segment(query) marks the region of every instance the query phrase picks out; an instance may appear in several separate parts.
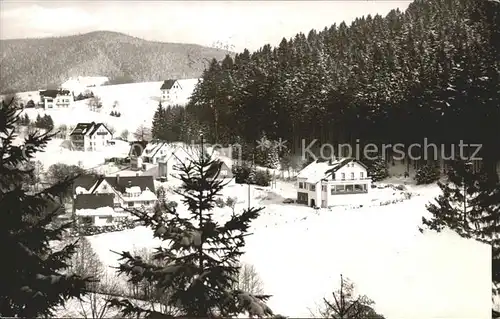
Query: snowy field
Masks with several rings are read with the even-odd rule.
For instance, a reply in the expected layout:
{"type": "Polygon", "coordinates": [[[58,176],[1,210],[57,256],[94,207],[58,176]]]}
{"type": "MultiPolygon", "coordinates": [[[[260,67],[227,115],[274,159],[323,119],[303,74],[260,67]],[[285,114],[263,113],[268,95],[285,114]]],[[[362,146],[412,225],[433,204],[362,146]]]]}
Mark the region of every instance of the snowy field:
{"type": "MultiPolygon", "coordinates": [[[[163,82],[144,82],[138,83],[104,86],[91,87],[92,92],[101,99],[103,106],[99,113],[90,110],[87,104],[89,100],[75,101],[70,108],[38,109],[31,108],[24,110],[33,121],[39,113],[42,117],[45,113],[49,115],[53,118],[56,127],[63,124],[69,126],[73,126],[80,122],[103,122],[108,124],[116,130],[118,136],[123,130],[127,130],[132,133],[141,125],[150,127],[152,123],[152,119],[158,105],[161,92],[160,88],[163,82]],[[114,117],[109,115],[116,101],[117,107],[114,109],[121,113],[121,117],[114,117]]],[[[197,79],[180,80],[183,91],[187,94],[180,95],[174,103],[184,105],[188,102],[190,95],[197,83],[197,79]]],[[[24,92],[16,94],[24,104],[32,98],[36,104],[40,99],[38,91],[24,92]]]]}
{"type": "MultiPolygon", "coordinates": [[[[266,292],[273,295],[269,304],[275,312],[294,317],[311,317],[310,310],[314,310],[323,297],[330,297],[332,291],[338,288],[339,274],[349,277],[356,285],[360,293],[367,295],[376,302],[375,309],[388,318],[489,318],[491,314],[491,255],[489,246],[461,238],[450,232],[421,234],[417,228],[425,211],[425,204],[439,192],[436,186],[412,187],[408,190],[421,194],[400,203],[384,206],[373,206],[354,209],[337,208],[316,210],[303,206],[280,203],[281,198],[289,197],[292,187],[282,181],[275,189],[251,187],[251,206],[265,207],[261,216],[253,223],[252,236],[247,238],[246,253],[243,257],[243,261],[254,265],[262,278],[266,292]]],[[[151,230],[142,227],[131,230],[97,235],[89,237],[94,249],[106,266],[117,266],[117,256],[109,250],[119,251],[158,247],[159,242],[153,239],[151,230]]],[[[239,201],[236,210],[247,207],[248,186],[244,185],[233,185],[224,190],[224,196],[236,196],[239,201]]],[[[229,216],[230,208],[216,209],[218,219],[223,220],[229,216]]],[[[380,190],[379,196],[391,196],[391,190],[380,190]]],[[[170,196],[171,201],[178,199],[170,196]]]]}

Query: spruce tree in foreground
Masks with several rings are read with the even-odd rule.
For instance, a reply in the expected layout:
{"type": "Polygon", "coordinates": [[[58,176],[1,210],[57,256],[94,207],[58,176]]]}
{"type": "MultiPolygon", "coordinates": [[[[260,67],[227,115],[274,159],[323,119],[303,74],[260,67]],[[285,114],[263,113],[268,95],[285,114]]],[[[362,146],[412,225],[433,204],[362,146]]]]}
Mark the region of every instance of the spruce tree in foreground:
{"type": "MultiPolygon", "coordinates": [[[[183,185],[177,194],[182,196],[187,211],[181,212],[162,203],[153,214],[140,211],[131,211],[148,226],[154,230],[154,237],[163,241],[163,247],[157,248],[154,257],[161,265],[150,263],[127,252],[121,252],[121,258],[124,262],[119,266],[118,272],[128,275],[131,282],[139,282],[145,279],[165,291],[173,291],[168,302],[181,317],[200,318],[234,317],[244,313],[252,316],[263,317],[274,315],[265,303],[270,295],[254,295],[234,288],[239,276],[238,260],[242,254],[251,221],[259,216],[261,209],[250,208],[239,214],[233,214],[227,222],[220,223],[213,219],[211,211],[216,206],[216,198],[225,185],[224,182],[209,178],[215,172],[218,176],[221,167],[208,156],[199,153],[188,163],[181,163],[178,168],[183,185]]],[[[115,300],[115,305],[122,308],[123,315],[163,315],[148,309],[141,309],[127,300],[115,300]]]]}
{"type": "Polygon", "coordinates": [[[19,109],[10,101],[0,103],[0,213],[0,255],[7,259],[2,264],[2,271],[0,271],[0,317],[20,317],[33,318],[39,316],[51,316],[54,309],[73,297],[79,297],[84,293],[87,279],[74,275],[65,274],[70,259],[75,250],[75,244],[70,244],[55,252],[51,244],[60,240],[64,230],[70,228],[69,223],[58,227],[51,224],[58,210],[49,211],[49,207],[59,207],[57,198],[70,187],[70,181],[65,181],[35,193],[29,190],[22,182],[33,173],[31,169],[23,169],[36,152],[42,151],[52,136],[47,134],[30,134],[24,141],[23,145],[14,145],[14,126],[19,120],[19,109]]]}
{"type": "Polygon", "coordinates": [[[431,203],[426,207],[431,214],[430,218],[423,217],[422,221],[427,228],[439,232],[445,228],[449,228],[465,238],[472,238],[492,245],[492,279],[494,287],[494,293],[497,293],[500,283],[500,184],[496,172],[484,172],[474,173],[466,162],[455,162],[448,174],[448,181],[445,183],[437,182],[443,193],[436,198],[435,203],[431,203]]]}

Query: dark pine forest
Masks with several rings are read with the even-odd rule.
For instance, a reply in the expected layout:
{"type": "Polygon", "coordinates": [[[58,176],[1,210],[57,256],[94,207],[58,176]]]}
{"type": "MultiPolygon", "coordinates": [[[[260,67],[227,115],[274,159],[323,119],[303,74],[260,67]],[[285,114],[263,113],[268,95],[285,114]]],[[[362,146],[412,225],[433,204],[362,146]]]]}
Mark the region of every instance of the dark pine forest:
{"type": "Polygon", "coordinates": [[[312,30],[306,35],[301,33],[290,39],[283,39],[276,48],[266,44],[253,54],[247,50],[219,61],[214,59],[202,75],[203,82],[198,85],[186,109],[167,112],[179,118],[164,119],[179,126],[167,139],[184,140],[195,130],[203,129],[210,141],[220,143],[233,143],[237,140],[252,143],[264,132],[269,139],[287,139],[292,150],[297,152],[302,140],[338,143],[383,143],[421,144],[425,137],[430,142],[442,144],[475,143],[483,144],[483,158],[498,158],[500,130],[500,80],[500,3],[487,0],[418,0],[410,4],[405,13],[395,9],[385,16],[368,16],[356,19],[350,26],[344,23],[335,24],[320,31],[312,30]]]}

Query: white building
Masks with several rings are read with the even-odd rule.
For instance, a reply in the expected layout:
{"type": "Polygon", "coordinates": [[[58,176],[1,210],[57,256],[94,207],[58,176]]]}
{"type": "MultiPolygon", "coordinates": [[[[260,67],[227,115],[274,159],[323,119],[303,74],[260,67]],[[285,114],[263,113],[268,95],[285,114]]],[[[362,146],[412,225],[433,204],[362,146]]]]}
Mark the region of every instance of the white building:
{"type": "Polygon", "coordinates": [[[70,134],[72,145],[75,149],[87,151],[96,151],[101,150],[107,146],[112,138],[113,138],[112,134],[109,130],[103,123],[98,123],[93,122],[89,123],[78,123],[77,125],[70,134]]]}
{"type": "Polygon", "coordinates": [[[108,226],[114,224],[121,219],[129,217],[129,213],[114,209],[113,198],[114,198],[113,194],[99,194],[81,193],[74,196],[74,213],[76,218],[81,222],[94,226],[108,226]]]}
{"type": "Polygon", "coordinates": [[[164,81],[160,89],[161,93],[160,97],[160,101],[165,104],[168,105],[168,104],[172,105],[176,104],[180,105],[184,105],[188,103],[191,96],[197,84],[199,83],[200,79],[186,79],[178,80],[174,79],[170,79],[164,81]]]}
{"type": "Polygon", "coordinates": [[[351,158],[344,158],[335,160],[317,160],[305,167],[297,176],[297,203],[301,203],[314,207],[329,207],[337,204],[337,198],[342,195],[364,194],[368,194],[371,188],[371,179],[367,173],[367,167],[363,164],[351,158]]]}
{"type": "Polygon", "coordinates": [[[39,93],[40,97],[40,101],[45,109],[60,108],[66,108],[70,107],[74,100],[73,94],[69,90],[65,90],[59,89],[61,90],[40,90],[39,93]]]}
{"type": "Polygon", "coordinates": [[[73,189],[76,208],[76,197],[83,195],[91,195],[95,197],[88,197],[93,201],[102,198],[100,202],[102,207],[102,203],[105,199],[106,207],[111,207],[117,213],[122,214],[116,216],[123,217],[130,217],[130,213],[124,211],[124,208],[152,209],[157,202],[157,197],[155,193],[154,181],[152,176],[125,176],[121,177],[120,175],[103,177],[89,176],[82,176],[76,179],[73,185],[73,189]],[[96,197],[95,196],[105,195],[108,197],[96,197]]]}

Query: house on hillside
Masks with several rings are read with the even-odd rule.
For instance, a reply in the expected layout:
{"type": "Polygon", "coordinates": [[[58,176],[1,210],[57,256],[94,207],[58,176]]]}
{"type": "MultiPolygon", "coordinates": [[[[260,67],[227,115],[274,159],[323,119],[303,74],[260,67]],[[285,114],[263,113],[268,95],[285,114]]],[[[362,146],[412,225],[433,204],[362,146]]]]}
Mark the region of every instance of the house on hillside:
{"type": "Polygon", "coordinates": [[[45,109],[58,108],[69,108],[74,100],[74,95],[68,90],[60,89],[58,90],[40,90],[39,92],[40,98],[40,102],[45,109]]]}
{"type": "Polygon", "coordinates": [[[180,79],[182,80],[173,79],[165,80],[160,88],[160,101],[166,105],[170,104],[174,104],[185,105],[189,100],[196,86],[201,80],[196,78],[194,79],[180,79]]]}
{"type": "Polygon", "coordinates": [[[178,80],[174,79],[170,79],[164,81],[160,89],[161,91],[161,99],[160,97],[161,102],[169,103],[173,103],[173,101],[177,100],[181,91],[182,91],[182,87],[180,85],[178,80]]]}
{"type": "Polygon", "coordinates": [[[367,194],[371,188],[371,179],[367,173],[367,167],[357,160],[350,158],[340,158],[342,159],[322,160],[317,160],[308,165],[300,171],[297,177],[297,203],[305,204],[314,207],[326,207],[333,206],[336,202],[336,196],[342,195],[361,194],[367,194]]]}
{"type": "Polygon", "coordinates": [[[78,123],[70,134],[70,139],[73,147],[78,150],[90,151],[94,151],[101,150],[108,145],[113,137],[111,131],[107,128],[105,124],[101,123],[90,122],[92,123],[78,123]]]}
{"type": "Polygon", "coordinates": [[[158,165],[159,161],[164,158],[169,157],[174,153],[177,148],[176,146],[170,143],[161,141],[154,141],[148,142],[142,141],[130,142],[131,147],[129,154],[131,161],[131,169],[138,170],[143,170],[147,169],[147,166],[154,165],[158,165]]]}
{"type": "Polygon", "coordinates": [[[129,217],[129,213],[122,211],[118,211],[114,209],[114,194],[79,194],[75,196],[73,210],[74,215],[79,222],[95,226],[107,226],[115,224],[119,220],[129,217]]]}
{"type": "Polygon", "coordinates": [[[112,207],[117,212],[124,212],[122,208],[142,208],[149,209],[153,208],[157,201],[157,197],[155,191],[154,181],[152,176],[101,176],[85,175],[77,178],[73,183],[73,195],[76,200],[77,195],[88,194],[107,194],[112,195],[112,207]]]}

